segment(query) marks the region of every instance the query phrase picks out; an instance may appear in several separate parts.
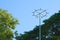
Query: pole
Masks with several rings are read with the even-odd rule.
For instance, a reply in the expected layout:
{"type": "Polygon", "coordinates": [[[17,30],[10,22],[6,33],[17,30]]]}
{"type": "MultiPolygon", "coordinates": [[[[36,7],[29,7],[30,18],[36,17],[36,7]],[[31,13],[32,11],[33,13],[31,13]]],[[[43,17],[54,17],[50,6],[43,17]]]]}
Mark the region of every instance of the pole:
{"type": "MultiPolygon", "coordinates": [[[[41,40],[41,18],[39,17],[39,40],[41,40]]],[[[39,15],[40,16],[40,15],[39,15]]]]}
{"type": "Polygon", "coordinates": [[[38,11],[42,11],[40,10],[42,9],[37,9],[39,10],[35,10],[33,13],[33,16],[35,16],[39,18],[39,40],[41,40],[42,36],[41,38],[41,17],[42,19],[45,15],[46,16],[47,12],[46,11],[47,10],[43,10],[42,12],[36,12],[38,11]],[[46,12],[46,14],[42,15],[45,11],[46,12]],[[38,14],[35,14],[36,13],[38,14]]]}

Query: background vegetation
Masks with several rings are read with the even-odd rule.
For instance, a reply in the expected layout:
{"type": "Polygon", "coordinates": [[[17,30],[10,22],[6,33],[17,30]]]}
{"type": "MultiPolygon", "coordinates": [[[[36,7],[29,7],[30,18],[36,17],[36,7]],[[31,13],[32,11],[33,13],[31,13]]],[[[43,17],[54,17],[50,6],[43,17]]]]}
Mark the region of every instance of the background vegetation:
{"type": "MultiPolygon", "coordinates": [[[[45,24],[41,25],[42,29],[41,27],[42,31],[41,29],[42,32],[41,35],[42,33],[41,37],[42,35],[42,40],[60,40],[60,11],[57,13],[56,13],[50,17],[50,18],[43,21],[44,23],[45,24]]],[[[26,32],[23,34],[18,35],[17,31],[16,33],[16,38],[15,36],[16,40],[39,40],[39,26],[36,26],[34,29],[28,32],[26,32]]]]}

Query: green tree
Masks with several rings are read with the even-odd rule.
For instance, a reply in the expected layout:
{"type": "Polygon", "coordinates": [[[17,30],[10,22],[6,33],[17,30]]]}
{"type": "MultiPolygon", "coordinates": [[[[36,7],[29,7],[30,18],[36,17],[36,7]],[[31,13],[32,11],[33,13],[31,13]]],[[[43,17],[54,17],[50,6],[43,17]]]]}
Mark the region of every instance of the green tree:
{"type": "MultiPolygon", "coordinates": [[[[42,28],[41,32],[42,30],[41,35],[42,33],[41,37],[42,35],[42,40],[60,40],[60,11],[57,13],[56,13],[48,19],[47,19],[43,21],[44,23],[45,24],[41,25],[41,30],[42,28]]],[[[34,29],[28,32],[26,32],[23,34],[16,36],[16,40],[39,40],[38,36],[39,34],[39,26],[36,26],[34,29]]]]}
{"type": "Polygon", "coordinates": [[[39,34],[38,33],[38,27],[40,26],[35,26],[37,27],[32,30],[28,32],[24,32],[24,34],[17,35],[18,33],[17,32],[15,33],[16,35],[15,39],[18,40],[39,40],[37,38],[39,34]]]}
{"type": "Polygon", "coordinates": [[[47,40],[60,40],[60,17],[59,19],[60,15],[60,11],[57,13],[56,13],[48,19],[43,22],[46,24],[43,25],[42,30],[42,39],[45,38],[47,40]],[[44,34],[45,37],[43,37],[44,34]]]}
{"type": "Polygon", "coordinates": [[[0,9],[0,40],[12,40],[13,38],[13,34],[14,34],[12,30],[13,28],[14,30],[17,23],[18,25],[18,20],[13,17],[7,10],[0,9]]]}

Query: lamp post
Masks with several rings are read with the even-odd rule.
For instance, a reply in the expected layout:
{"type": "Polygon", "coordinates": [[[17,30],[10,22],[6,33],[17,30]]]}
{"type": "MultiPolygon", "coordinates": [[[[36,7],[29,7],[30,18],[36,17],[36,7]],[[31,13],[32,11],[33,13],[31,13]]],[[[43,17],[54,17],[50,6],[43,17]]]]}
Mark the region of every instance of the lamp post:
{"type": "Polygon", "coordinates": [[[45,17],[47,13],[46,10],[38,9],[36,10],[35,10],[31,13],[33,13],[33,16],[37,17],[39,20],[39,40],[41,40],[41,18],[45,17]]]}

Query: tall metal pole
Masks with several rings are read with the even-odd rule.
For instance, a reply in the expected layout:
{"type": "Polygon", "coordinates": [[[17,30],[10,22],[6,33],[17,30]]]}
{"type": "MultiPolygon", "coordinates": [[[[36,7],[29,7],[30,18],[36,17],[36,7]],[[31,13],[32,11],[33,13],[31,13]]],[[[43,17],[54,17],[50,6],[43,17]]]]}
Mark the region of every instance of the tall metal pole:
{"type": "Polygon", "coordinates": [[[42,19],[45,15],[46,16],[47,13],[46,10],[38,9],[33,12],[33,16],[40,18],[39,19],[39,38],[38,36],[39,40],[41,40],[41,17],[42,19]]]}
{"type": "MultiPolygon", "coordinates": [[[[39,17],[39,40],[41,40],[41,18],[39,17]]],[[[40,15],[39,15],[40,16],[40,15]]]]}

